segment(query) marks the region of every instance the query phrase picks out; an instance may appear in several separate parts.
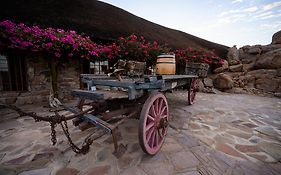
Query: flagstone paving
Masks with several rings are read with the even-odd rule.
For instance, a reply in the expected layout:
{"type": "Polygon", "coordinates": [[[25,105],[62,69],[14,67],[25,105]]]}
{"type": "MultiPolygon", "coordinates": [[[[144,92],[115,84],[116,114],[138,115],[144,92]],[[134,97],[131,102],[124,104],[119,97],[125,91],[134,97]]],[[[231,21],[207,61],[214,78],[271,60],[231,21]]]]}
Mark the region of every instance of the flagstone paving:
{"type": "MultiPolygon", "coordinates": [[[[118,136],[119,142],[127,146],[126,153],[118,159],[113,154],[113,145],[109,135],[104,136],[94,142],[89,153],[85,155],[78,155],[72,152],[61,130],[57,127],[58,144],[53,147],[50,142],[50,128],[48,123],[36,122],[26,117],[16,118],[17,115],[6,110],[1,109],[0,130],[0,175],[13,175],[17,174],[24,175],[40,174],[45,175],[89,175],[110,174],[163,175],[167,174],[198,175],[225,174],[229,175],[242,174],[280,174],[281,168],[281,99],[246,95],[223,94],[219,95],[198,93],[196,103],[192,106],[187,106],[187,94],[180,91],[176,91],[168,96],[171,116],[170,127],[164,144],[160,152],[152,157],[143,153],[138,143],[138,120],[132,119],[120,126],[118,136]]],[[[69,129],[75,143],[80,143],[92,130],[91,128],[82,132],[69,123],[69,129]]],[[[40,107],[39,103],[38,106],[24,106],[25,109],[44,115],[48,114],[48,108],[40,107]]]]}

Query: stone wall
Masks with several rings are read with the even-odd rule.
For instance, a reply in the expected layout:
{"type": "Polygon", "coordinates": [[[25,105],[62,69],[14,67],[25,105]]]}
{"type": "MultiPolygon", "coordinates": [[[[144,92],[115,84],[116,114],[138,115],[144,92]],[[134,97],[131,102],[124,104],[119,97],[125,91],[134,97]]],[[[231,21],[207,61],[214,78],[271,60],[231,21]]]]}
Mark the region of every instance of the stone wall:
{"type": "MultiPolygon", "coordinates": [[[[25,104],[31,104],[41,102],[47,102],[48,100],[51,88],[50,75],[48,60],[41,55],[31,55],[27,56],[26,55],[27,74],[28,88],[28,92],[0,92],[0,103],[14,104],[18,105],[25,104]]],[[[80,68],[80,64],[78,59],[73,59],[69,60],[60,62],[58,68],[58,78],[59,96],[59,100],[66,101],[72,98],[70,94],[71,90],[74,89],[79,88],[80,84],[79,82],[80,68]]]]}

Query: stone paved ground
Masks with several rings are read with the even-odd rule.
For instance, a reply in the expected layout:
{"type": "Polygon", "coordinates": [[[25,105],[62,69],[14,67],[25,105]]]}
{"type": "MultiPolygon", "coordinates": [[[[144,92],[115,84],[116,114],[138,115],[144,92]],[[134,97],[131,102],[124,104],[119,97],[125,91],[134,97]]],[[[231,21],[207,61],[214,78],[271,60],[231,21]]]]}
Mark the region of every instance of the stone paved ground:
{"type": "MultiPolygon", "coordinates": [[[[57,146],[50,146],[49,125],[45,123],[37,123],[26,117],[15,119],[16,115],[6,110],[1,110],[0,129],[0,175],[12,175],[16,174],[25,175],[51,175],[75,175],[120,174],[129,175],[133,174],[144,175],[187,174],[185,175],[234,174],[280,174],[281,168],[281,99],[243,95],[234,95],[224,94],[220,95],[204,94],[198,94],[196,103],[192,106],[186,106],[186,95],[178,91],[168,95],[171,117],[170,127],[164,144],[160,152],[152,158],[143,153],[138,143],[137,134],[138,121],[134,119],[119,126],[119,141],[127,146],[127,151],[122,157],[118,159],[112,155],[113,145],[110,136],[105,136],[96,141],[87,155],[77,155],[71,151],[61,131],[57,128],[58,142],[57,146]]],[[[82,132],[69,124],[73,139],[77,143],[90,133],[92,129],[82,132]]],[[[24,106],[25,109],[32,109],[43,115],[48,113],[49,109],[37,106],[24,106]]]]}

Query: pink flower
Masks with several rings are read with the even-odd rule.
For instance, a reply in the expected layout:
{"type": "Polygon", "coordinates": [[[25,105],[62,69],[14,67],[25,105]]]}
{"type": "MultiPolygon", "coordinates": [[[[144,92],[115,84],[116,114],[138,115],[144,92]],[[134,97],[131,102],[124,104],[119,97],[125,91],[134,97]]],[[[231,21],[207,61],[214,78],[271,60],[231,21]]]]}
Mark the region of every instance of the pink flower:
{"type": "Polygon", "coordinates": [[[153,43],[153,47],[156,48],[157,48],[158,44],[155,40],[153,43]]]}
{"type": "Polygon", "coordinates": [[[55,56],[59,58],[60,56],[61,58],[61,54],[59,52],[55,52],[55,56]]]}
{"type": "Polygon", "coordinates": [[[0,22],[0,26],[2,26],[8,29],[14,28],[16,24],[8,20],[7,20],[0,22]]]}
{"type": "Polygon", "coordinates": [[[53,45],[53,43],[47,43],[46,45],[45,43],[45,47],[48,51],[53,45]]]}
{"type": "Polygon", "coordinates": [[[98,55],[96,51],[92,51],[91,50],[90,55],[95,56],[97,57],[98,55]]]}
{"type": "Polygon", "coordinates": [[[78,44],[76,43],[77,44],[73,44],[72,46],[74,50],[77,50],[78,48],[78,44]]]}
{"type": "Polygon", "coordinates": [[[132,41],[136,41],[137,40],[137,36],[133,34],[130,36],[130,37],[132,41]]]}

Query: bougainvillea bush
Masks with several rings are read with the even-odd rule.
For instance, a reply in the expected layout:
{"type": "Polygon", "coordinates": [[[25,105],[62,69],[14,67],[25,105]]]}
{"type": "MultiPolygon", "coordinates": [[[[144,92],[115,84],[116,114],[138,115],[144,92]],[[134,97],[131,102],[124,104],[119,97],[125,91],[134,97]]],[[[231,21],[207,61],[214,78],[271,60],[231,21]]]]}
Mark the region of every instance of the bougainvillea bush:
{"type": "Polygon", "coordinates": [[[110,45],[104,47],[101,52],[103,56],[108,56],[106,57],[110,60],[115,61],[119,59],[128,60],[132,60],[146,62],[153,64],[155,64],[158,55],[169,52],[170,50],[169,48],[164,46],[165,45],[159,45],[155,40],[153,43],[149,42],[147,42],[143,36],[138,37],[134,34],[133,34],[128,37],[124,38],[125,37],[120,37],[117,41],[110,45]]]}
{"type": "Polygon", "coordinates": [[[196,62],[207,63],[213,65],[222,65],[224,60],[215,55],[214,51],[210,51],[198,50],[190,48],[178,50],[172,50],[165,45],[158,44],[156,41],[152,42],[146,41],[144,37],[133,34],[125,38],[121,37],[113,43],[108,45],[100,45],[95,43],[87,36],[80,35],[73,31],[66,31],[61,29],[49,28],[43,29],[37,26],[28,26],[22,23],[17,24],[7,20],[0,22],[0,49],[6,48],[23,50],[27,50],[35,52],[42,52],[53,55],[53,56],[58,58],[65,57],[85,58],[92,61],[107,60],[114,62],[120,59],[126,60],[145,61],[150,65],[156,64],[157,56],[164,53],[175,53],[176,57],[177,63],[184,64],[187,62],[196,62]]]}
{"type": "Polygon", "coordinates": [[[155,41],[152,43],[146,41],[144,37],[139,37],[133,34],[126,38],[121,37],[113,44],[103,48],[105,50],[100,53],[106,53],[107,58],[110,60],[116,60],[121,59],[128,60],[145,61],[149,63],[149,65],[157,63],[156,62],[158,55],[167,53],[171,53],[176,55],[176,60],[178,64],[184,64],[188,62],[206,63],[213,65],[222,65],[224,60],[220,58],[212,51],[208,51],[190,48],[172,51],[168,46],[159,44],[155,41]]]}
{"type": "Polygon", "coordinates": [[[37,26],[32,26],[30,27],[22,23],[17,24],[8,20],[0,22],[0,48],[7,48],[25,50],[29,50],[35,52],[44,52],[53,55],[58,58],[63,56],[74,57],[72,56],[89,59],[94,59],[99,56],[100,46],[91,41],[88,36],[83,36],[78,34],[74,31],[65,31],[61,29],[57,29],[51,28],[42,29],[37,26]]]}
{"type": "Polygon", "coordinates": [[[214,52],[214,50],[210,51],[201,50],[197,49],[188,48],[186,49],[180,50],[176,50],[174,51],[176,56],[177,62],[177,63],[182,64],[184,64],[188,62],[201,63],[206,63],[210,65],[222,65],[224,61],[224,60],[218,57],[214,52]]]}

